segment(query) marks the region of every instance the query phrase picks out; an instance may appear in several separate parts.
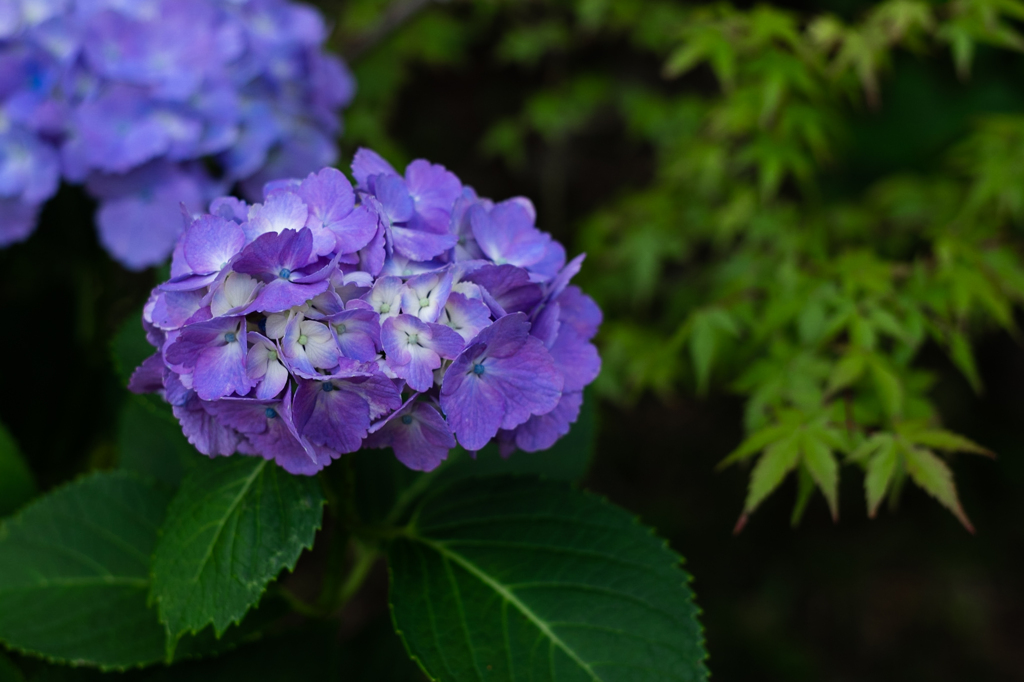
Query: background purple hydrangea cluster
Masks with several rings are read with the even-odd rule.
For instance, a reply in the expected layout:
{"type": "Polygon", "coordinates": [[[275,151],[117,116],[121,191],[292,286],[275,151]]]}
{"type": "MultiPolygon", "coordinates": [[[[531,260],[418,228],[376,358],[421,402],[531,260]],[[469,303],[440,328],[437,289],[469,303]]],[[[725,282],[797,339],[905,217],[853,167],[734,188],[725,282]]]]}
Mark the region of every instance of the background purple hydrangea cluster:
{"type": "Polygon", "coordinates": [[[594,301],[569,283],[582,264],[582,255],[567,264],[564,247],[536,227],[532,202],[520,197],[497,203],[480,197],[444,167],[417,159],[400,175],[376,153],[360,149],[352,164],[356,190],[340,171],[328,167],[304,179],[268,182],[262,202],[250,206],[234,198],[219,198],[187,228],[175,249],[170,280],[155,288],[145,308],[144,321],[150,342],[159,350],[135,372],[130,387],[137,392],[162,391],[191,442],[206,455],[255,454],[274,460],[291,473],[312,474],[343,454],[365,447],[391,447],[403,463],[416,470],[433,470],[457,443],[475,452],[497,437],[502,452],[545,450],[568,431],[580,411],[583,390],[598,374],[601,359],[591,341],[603,317],[594,301]]]}
{"type": "Polygon", "coordinates": [[[83,184],[100,203],[97,220],[101,241],[110,254],[129,268],[138,269],[165,261],[184,226],[177,206],[198,212],[211,199],[239,184],[244,194],[258,199],[263,183],[272,178],[300,175],[335,161],[339,109],[351,99],[355,84],[341,60],[320,51],[327,30],[315,9],[282,0],[0,0],[0,247],[25,238],[33,232],[41,205],[57,191],[60,180],[83,184]]]}

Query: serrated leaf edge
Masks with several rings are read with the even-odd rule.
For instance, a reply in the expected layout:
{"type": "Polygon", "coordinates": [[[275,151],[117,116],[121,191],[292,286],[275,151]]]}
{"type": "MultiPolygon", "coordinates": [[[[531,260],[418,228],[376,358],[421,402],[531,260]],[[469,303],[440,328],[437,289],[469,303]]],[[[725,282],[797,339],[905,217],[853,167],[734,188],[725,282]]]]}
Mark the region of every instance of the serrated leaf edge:
{"type": "MultiPolygon", "coordinates": [[[[492,478],[526,479],[541,482],[548,482],[586,496],[605,506],[628,515],[633,526],[640,528],[649,536],[659,541],[662,548],[674,559],[673,567],[679,569],[683,578],[681,585],[690,591],[688,601],[694,610],[690,618],[697,627],[698,643],[703,656],[696,662],[707,680],[710,674],[705,663],[710,658],[706,646],[705,628],[698,618],[705,611],[696,603],[696,594],[691,585],[694,579],[693,575],[682,568],[686,562],[685,558],[672,548],[667,539],[657,534],[654,528],[643,523],[639,515],[634,515],[609,500],[606,496],[582,489],[575,485],[559,480],[549,479],[543,476],[523,474],[480,475],[476,480],[492,478]]],[[[394,581],[393,569],[389,561],[387,568],[389,580],[389,596],[388,605],[393,628],[401,640],[407,654],[431,682],[440,682],[440,678],[435,678],[427,669],[419,657],[413,653],[404,633],[398,626],[390,589],[394,581]]],[[[465,483],[465,479],[443,483],[432,491],[424,491],[417,503],[408,528],[412,528],[423,506],[446,489],[461,483],[465,483]]],[[[430,545],[436,544],[414,535],[404,534],[400,537],[430,545]]],[[[497,592],[509,603],[513,603],[513,599],[507,599],[502,592],[497,592]]],[[[574,660],[578,660],[577,656],[562,648],[574,660]]],[[[591,677],[598,682],[602,681],[591,673],[591,677]]],[[[551,633],[552,641],[560,641],[551,633]]],[[[529,610],[520,610],[526,616],[529,610]]],[[[485,584],[491,585],[489,580],[484,580],[485,584]]],[[[477,575],[477,571],[470,571],[473,575],[477,575]]],[[[471,570],[460,562],[466,570],[471,570]]],[[[531,622],[537,623],[530,617],[531,622]]],[[[448,554],[441,554],[447,558],[448,554]]]]}

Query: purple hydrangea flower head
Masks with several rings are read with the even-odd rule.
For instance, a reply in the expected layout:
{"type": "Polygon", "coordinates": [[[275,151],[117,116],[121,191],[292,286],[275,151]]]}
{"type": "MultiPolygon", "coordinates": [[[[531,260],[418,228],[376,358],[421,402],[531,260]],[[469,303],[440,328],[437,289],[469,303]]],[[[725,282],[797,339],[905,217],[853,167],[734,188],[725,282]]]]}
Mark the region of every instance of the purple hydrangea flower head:
{"type": "MultiPolygon", "coordinates": [[[[176,212],[180,203],[195,215],[212,199],[236,185],[251,199],[260,199],[263,183],[284,176],[300,176],[337,160],[338,111],[350,101],[355,85],[343,62],[321,50],[327,31],[317,11],[292,0],[149,0],[134,2],[99,0],[3,0],[0,11],[0,247],[26,238],[33,230],[41,205],[56,192],[60,180],[83,184],[100,205],[96,218],[102,243],[115,259],[133,270],[161,263],[168,257],[185,225],[176,212]]],[[[316,254],[332,253],[335,231],[365,246],[373,237],[375,218],[367,208],[352,217],[353,189],[339,172],[328,170],[320,188],[310,189],[309,210],[323,220],[310,222],[316,254]]]]}
{"type": "Polygon", "coordinates": [[[582,265],[582,256],[566,263],[564,248],[538,229],[532,203],[520,198],[496,203],[477,195],[441,166],[415,160],[401,177],[378,155],[361,149],[353,163],[356,188],[338,171],[328,168],[299,179],[278,179],[265,186],[262,200],[251,204],[228,197],[214,199],[205,215],[167,209],[186,225],[174,247],[170,279],[156,287],[144,309],[143,322],[156,353],[136,371],[130,389],[162,392],[195,447],[208,456],[238,454],[264,457],[297,474],[311,475],[343,455],[364,448],[391,448],[401,463],[424,472],[439,466],[456,444],[474,452],[496,440],[501,452],[545,450],[567,432],[578,417],[585,387],[598,375],[601,360],[592,341],[601,323],[601,309],[571,281],[582,265]]]}

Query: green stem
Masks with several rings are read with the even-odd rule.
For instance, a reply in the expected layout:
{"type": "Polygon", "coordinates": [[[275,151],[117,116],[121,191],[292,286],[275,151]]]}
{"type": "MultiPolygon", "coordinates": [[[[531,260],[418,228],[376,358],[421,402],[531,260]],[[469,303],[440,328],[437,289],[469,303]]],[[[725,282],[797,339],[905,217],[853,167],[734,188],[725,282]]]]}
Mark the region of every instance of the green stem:
{"type": "Polygon", "coordinates": [[[358,591],[365,581],[371,569],[380,555],[377,550],[353,539],[352,544],[355,555],[355,561],[352,566],[336,597],[333,610],[336,611],[344,607],[358,591]]]}
{"type": "Polygon", "coordinates": [[[278,585],[276,591],[277,594],[285,600],[294,611],[302,615],[310,617],[324,617],[322,610],[303,601],[287,589],[282,586],[278,585]]]}
{"type": "Polygon", "coordinates": [[[388,515],[384,520],[383,525],[388,526],[394,526],[410,504],[416,500],[430,485],[455,457],[450,457],[440,466],[416,479],[414,483],[401,493],[388,515]]]}

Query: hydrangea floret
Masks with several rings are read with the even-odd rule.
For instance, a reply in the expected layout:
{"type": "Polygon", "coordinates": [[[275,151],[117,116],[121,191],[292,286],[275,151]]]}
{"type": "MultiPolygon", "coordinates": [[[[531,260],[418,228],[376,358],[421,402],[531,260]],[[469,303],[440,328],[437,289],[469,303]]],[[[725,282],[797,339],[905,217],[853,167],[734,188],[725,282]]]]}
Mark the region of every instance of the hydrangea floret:
{"type": "Polygon", "coordinates": [[[82,184],[99,203],[96,221],[102,246],[127,268],[139,269],[166,261],[184,226],[177,207],[198,212],[213,198],[236,188],[251,199],[258,199],[263,185],[272,178],[300,175],[335,162],[339,111],[354,93],[354,81],[341,60],[322,51],[327,32],[319,14],[312,7],[283,0],[0,0],[0,247],[28,238],[35,228],[40,208],[62,181],[82,184]]]}
{"type": "Polygon", "coordinates": [[[398,459],[413,470],[435,469],[457,444],[474,453],[496,439],[501,453],[545,450],[566,433],[579,414],[583,389],[598,376],[601,360],[592,342],[603,317],[595,302],[570,282],[582,265],[582,255],[566,263],[565,248],[535,226],[536,214],[531,201],[519,197],[496,203],[481,197],[442,166],[414,160],[402,176],[377,154],[361,148],[352,162],[355,189],[343,173],[328,167],[301,180],[274,181],[265,186],[262,204],[221,197],[187,227],[173,253],[171,279],[155,288],[144,310],[143,324],[157,352],[135,371],[129,388],[137,392],[160,392],[172,407],[190,441],[206,456],[246,454],[272,459],[291,473],[312,475],[342,455],[364,448],[392,448],[398,459]]]}

